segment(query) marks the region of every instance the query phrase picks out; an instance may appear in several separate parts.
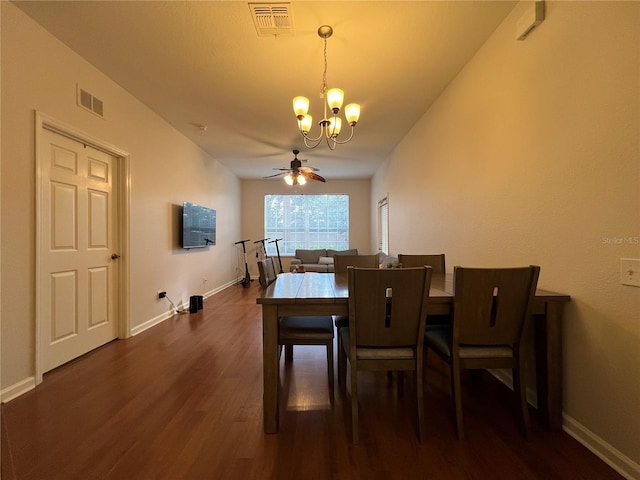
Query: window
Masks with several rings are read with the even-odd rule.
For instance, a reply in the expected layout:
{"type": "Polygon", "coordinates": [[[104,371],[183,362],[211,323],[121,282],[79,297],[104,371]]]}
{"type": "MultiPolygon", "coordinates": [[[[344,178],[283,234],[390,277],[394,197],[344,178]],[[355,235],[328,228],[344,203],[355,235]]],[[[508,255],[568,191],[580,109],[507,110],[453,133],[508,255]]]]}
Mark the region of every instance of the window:
{"type": "Polygon", "coordinates": [[[378,202],[378,249],[388,255],[389,253],[388,223],[388,197],[384,197],[383,199],[378,202]]]}
{"type": "MultiPolygon", "coordinates": [[[[349,197],[345,194],[328,194],[326,195],[265,195],[264,214],[265,238],[276,239],[284,239],[277,244],[281,255],[294,255],[296,249],[328,249],[343,250],[349,248],[349,197]]],[[[276,255],[275,243],[267,243],[267,255],[276,255]]]]}

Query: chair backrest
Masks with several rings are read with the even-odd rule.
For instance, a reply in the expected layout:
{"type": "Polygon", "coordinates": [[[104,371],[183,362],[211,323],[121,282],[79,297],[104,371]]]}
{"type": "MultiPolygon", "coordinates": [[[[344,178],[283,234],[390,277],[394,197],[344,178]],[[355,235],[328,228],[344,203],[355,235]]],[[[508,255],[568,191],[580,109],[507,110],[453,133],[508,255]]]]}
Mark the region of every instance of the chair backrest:
{"type": "Polygon", "coordinates": [[[418,268],[395,269],[362,268],[348,267],[349,295],[349,317],[351,336],[357,347],[422,347],[431,278],[431,268],[422,266],[418,268]]]}
{"type": "Polygon", "coordinates": [[[347,273],[347,266],[370,268],[378,268],[379,262],[378,255],[334,255],[334,273],[347,273]]]}
{"type": "Polygon", "coordinates": [[[536,290],[540,267],[534,266],[511,268],[466,268],[455,266],[454,271],[454,299],[453,338],[454,344],[467,345],[513,345],[521,342],[531,316],[531,306],[536,290]]]}
{"type": "Polygon", "coordinates": [[[432,267],[432,273],[437,274],[446,273],[445,262],[445,254],[412,255],[406,254],[398,254],[398,262],[401,264],[402,268],[423,266],[427,265],[432,267]]]}
{"type": "Polygon", "coordinates": [[[258,261],[259,277],[259,282],[263,289],[264,288],[268,287],[276,278],[275,266],[271,257],[269,257],[258,261]]]}

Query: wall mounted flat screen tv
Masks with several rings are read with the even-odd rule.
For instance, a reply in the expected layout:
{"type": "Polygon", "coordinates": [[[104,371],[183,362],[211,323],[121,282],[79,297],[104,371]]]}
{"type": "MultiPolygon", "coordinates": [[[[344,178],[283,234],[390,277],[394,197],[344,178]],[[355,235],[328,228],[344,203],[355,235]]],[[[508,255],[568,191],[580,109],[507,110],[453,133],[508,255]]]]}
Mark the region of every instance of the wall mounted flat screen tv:
{"type": "Polygon", "coordinates": [[[188,202],[183,202],[182,227],[182,248],[193,248],[204,247],[216,244],[216,211],[212,209],[188,202]]]}

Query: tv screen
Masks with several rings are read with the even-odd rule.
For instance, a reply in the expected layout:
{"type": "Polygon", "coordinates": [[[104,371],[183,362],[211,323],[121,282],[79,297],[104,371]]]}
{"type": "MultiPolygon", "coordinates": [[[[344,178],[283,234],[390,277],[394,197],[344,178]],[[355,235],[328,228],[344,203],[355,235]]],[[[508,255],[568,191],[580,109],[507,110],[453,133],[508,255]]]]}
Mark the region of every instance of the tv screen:
{"type": "Polygon", "coordinates": [[[183,202],[182,229],[182,248],[192,248],[203,247],[216,244],[216,211],[212,209],[187,202],[183,202]]]}

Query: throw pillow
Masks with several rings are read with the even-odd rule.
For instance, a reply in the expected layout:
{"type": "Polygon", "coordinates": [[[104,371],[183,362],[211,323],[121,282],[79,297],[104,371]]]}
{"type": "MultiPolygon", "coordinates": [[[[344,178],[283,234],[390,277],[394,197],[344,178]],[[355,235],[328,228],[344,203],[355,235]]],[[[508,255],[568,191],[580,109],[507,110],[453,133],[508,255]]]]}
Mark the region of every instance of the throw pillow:
{"type": "Polygon", "coordinates": [[[333,264],[334,262],[334,261],[333,257],[328,257],[320,256],[319,259],[319,264],[333,264]]]}

